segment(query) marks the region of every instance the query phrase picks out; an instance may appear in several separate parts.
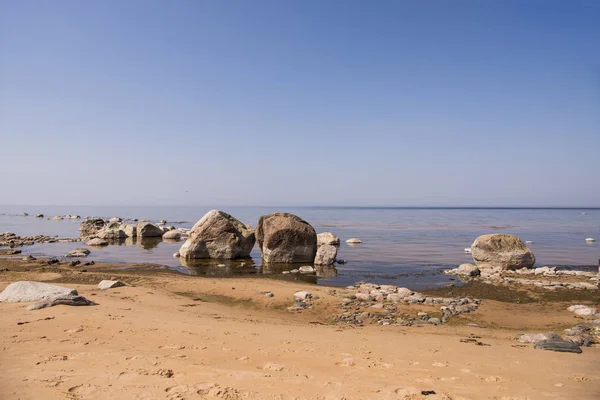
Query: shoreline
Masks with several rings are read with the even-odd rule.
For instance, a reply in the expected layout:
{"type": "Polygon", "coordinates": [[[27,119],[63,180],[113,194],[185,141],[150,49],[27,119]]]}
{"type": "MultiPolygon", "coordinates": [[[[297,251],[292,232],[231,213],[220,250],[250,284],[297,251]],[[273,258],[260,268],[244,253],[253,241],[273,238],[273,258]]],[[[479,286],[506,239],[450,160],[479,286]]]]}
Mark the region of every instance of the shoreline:
{"type": "MultiPolygon", "coordinates": [[[[450,318],[448,323],[436,326],[419,322],[411,326],[380,325],[367,320],[361,325],[334,323],[331,318],[340,312],[341,289],[273,279],[190,277],[144,265],[95,263],[83,272],[64,263],[45,265],[4,258],[0,262],[0,289],[17,280],[39,280],[74,288],[99,305],[90,307],[59,306],[30,312],[20,303],[0,303],[0,333],[4,365],[11,365],[0,378],[0,391],[9,398],[88,399],[101,398],[232,399],[462,399],[501,398],[528,399],[547,398],[584,399],[600,396],[600,379],[596,376],[600,347],[587,347],[578,355],[538,350],[514,340],[522,333],[558,331],[583,322],[565,309],[572,304],[599,305],[597,294],[569,290],[570,298],[551,298],[558,293],[512,287],[493,287],[480,282],[443,290],[455,290],[457,295],[486,294],[477,310],[450,318]],[[288,311],[295,292],[308,289],[315,298],[310,309],[288,311]],[[100,292],[96,286],[100,280],[116,278],[132,285],[100,292]],[[424,396],[420,392],[434,390],[437,394],[424,396]]],[[[430,305],[403,305],[405,313],[432,312],[430,305]]],[[[440,296],[446,293],[425,293],[440,296]]]]}

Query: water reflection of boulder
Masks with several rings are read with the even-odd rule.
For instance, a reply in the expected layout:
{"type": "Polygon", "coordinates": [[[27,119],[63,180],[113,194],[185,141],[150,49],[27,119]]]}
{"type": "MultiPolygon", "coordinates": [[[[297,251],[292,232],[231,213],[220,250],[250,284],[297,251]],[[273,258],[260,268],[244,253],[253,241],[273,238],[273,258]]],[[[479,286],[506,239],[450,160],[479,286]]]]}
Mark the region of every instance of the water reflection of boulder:
{"type": "Polygon", "coordinates": [[[226,277],[235,276],[248,275],[257,273],[256,265],[252,259],[235,260],[197,259],[189,260],[180,257],[179,262],[188,269],[190,275],[201,276],[226,277]]]}
{"type": "Polygon", "coordinates": [[[106,239],[109,245],[112,246],[127,246],[133,245],[137,244],[135,238],[131,237],[130,237],[125,238],[111,239],[106,239]]]}
{"type": "Polygon", "coordinates": [[[143,237],[138,240],[138,242],[142,248],[146,250],[150,250],[155,248],[161,243],[162,239],[161,237],[143,237]]]}
{"type": "Polygon", "coordinates": [[[338,272],[334,265],[317,265],[315,266],[316,270],[316,275],[321,278],[332,278],[337,276],[338,272]]]}

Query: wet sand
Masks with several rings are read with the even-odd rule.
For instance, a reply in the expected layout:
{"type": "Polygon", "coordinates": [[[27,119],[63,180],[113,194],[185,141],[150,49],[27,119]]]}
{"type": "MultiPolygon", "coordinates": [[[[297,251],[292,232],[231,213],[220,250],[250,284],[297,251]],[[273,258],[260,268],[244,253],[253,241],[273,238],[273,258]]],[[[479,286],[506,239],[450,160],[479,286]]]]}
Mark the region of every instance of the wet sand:
{"type": "MultiPolygon", "coordinates": [[[[600,399],[600,347],[583,348],[582,355],[535,350],[514,340],[520,333],[553,331],[558,333],[582,321],[565,309],[573,303],[598,304],[598,294],[585,291],[573,292],[573,298],[545,299],[540,293],[501,287],[502,295],[470,284],[455,290],[476,291],[482,302],[478,310],[452,318],[448,324],[437,326],[424,324],[410,327],[369,325],[361,326],[332,324],[330,319],[339,312],[340,287],[335,295],[328,287],[281,280],[237,278],[202,278],[180,275],[149,265],[96,265],[76,268],[4,259],[0,261],[0,290],[13,281],[32,280],[52,282],[77,289],[80,294],[99,304],[92,307],[57,307],[27,312],[22,304],[0,303],[0,338],[3,373],[0,377],[0,398],[12,399],[442,399],[600,399]],[[306,289],[319,298],[310,309],[299,312],[287,312],[295,292],[306,289]],[[97,290],[98,281],[114,277],[133,285],[104,291],[97,290]],[[531,301],[515,302],[526,295],[531,301]],[[274,292],[274,297],[266,298],[264,292],[274,292]],[[421,391],[436,391],[427,396],[421,391]],[[460,342],[470,338],[477,341],[460,342]]],[[[407,312],[427,311],[427,306],[409,305],[407,312]]]]}

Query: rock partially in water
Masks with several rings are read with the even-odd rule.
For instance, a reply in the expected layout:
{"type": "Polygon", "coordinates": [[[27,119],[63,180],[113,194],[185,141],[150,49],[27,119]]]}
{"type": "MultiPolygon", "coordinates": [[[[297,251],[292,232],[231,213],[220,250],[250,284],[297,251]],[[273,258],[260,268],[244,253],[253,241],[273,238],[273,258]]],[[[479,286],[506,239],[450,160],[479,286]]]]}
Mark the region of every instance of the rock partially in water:
{"type": "Polygon", "coordinates": [[[457,274],[471,277],[478,276],[480,275],[480,271],[478,267],[474,265],[470,264],[461,264],[457,269],[457,274]]]}
{"type": "Polygon", "coordinates": [[[535,257],[532,251],[526,247],[518,236],[503,234],[489,234],[478,237],[474,242],[471,248],[473,258],[480,269],[487,268],[499,268],[503,270],[513,270],[523,268],[531,268],[535,263],[535,257]]]}
{"type": "Polygon", "coordinates": [[[550,339],[548,340],[543,340],[538,342],[534,345],[534,349],[547,350],[561,352],[582,353],[581,349],[578,345],[573,342],[569,340],[562,340],[550,339]]]}
{"type": "Polygon", "coordinates": [[[363,241],[357,238],[351,238],[345,241],[346,243],[352,245],[359,244],[363,243],[361,242],[363,241]]]}
{"type": "Polygon", "coordinates": [[[230,259],[247,258],[255,243],[255,237],[254,230],[249,226],[244,224],[232,216],[219,210],[212,210],[207,213],[195,224],[190,233],[189,237],[179,250],[180,256],[187,259],[204,259],[208,258],[223,259],[230,259]]]}
{"type": "Polygon", "coordinates": [[[86,245],[89,246],[108,246],[109,244],[109,242],[107,240],[98,238],[94,238],[86,242],[86,245]]]}
{"type": "Polygon", "coordinates": [[[80,225],[80,237],[89,237],[93,236],[105,226],[105,221],[100,218],[93,218],[82,221],[80,225]]]}
{"type": "Polygon", "coordinates": [[[137,226],[137,237],[142,238],[157,237],[161,237],[164,233],[159,227],[149,222],[145,221],[140,221],[137,226]]]}
{"type": "Polygon", "coordinates": [[[336,260],[338,250],[336,246],[325,244],[318,247],[314,262],[315,265],[333,265],[336,260]]]}
{"type": "Polygon", "coordinates": [[[317,244],[318,246],[327,245],[331,245],[336,246],[340,244],[340,240],[337,236],[330,232],[322,232],[324,233],[319,233],[317,236],[317,244]]]}
{"type": "Polygon", "coordinates": [[[261,249],[263,260],[268,263],[313,263],[317,250],[317,236],[313,227],[307,222],[295,215],[287,213],[276,213],[260,217],[256,231],[256,238],[261,249]]]}
{"type": "Polygon", "coordinates": [[[86,257],[90,254],[90,250],[89,250],[85,248],[78,248],[74,250],[73,250],[66,254],[66,257],[86,257]]]}
{"type": "Polygon", "coordinates": [[[172,240],[181,240],[182,237],[181,232],[180,232],[176,230],[169,230],[162,235],[163,239],[172,240]]]}

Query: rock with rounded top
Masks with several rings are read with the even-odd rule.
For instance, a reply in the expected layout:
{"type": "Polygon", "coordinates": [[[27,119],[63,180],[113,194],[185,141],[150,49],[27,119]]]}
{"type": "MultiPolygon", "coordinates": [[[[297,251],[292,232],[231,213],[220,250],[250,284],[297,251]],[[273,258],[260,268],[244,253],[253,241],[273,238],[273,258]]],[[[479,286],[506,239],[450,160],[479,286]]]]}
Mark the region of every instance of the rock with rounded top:
{"type": "Polygon", "coordinates": [[[359,244],[363,241],[357,238],[351,238],[345,241],[345,242],[352,245],[355,244],[359,244]]]}
{"type": "Polygon", "coordinates": [[[61,295],[78,295],[77,290],[41,282],[29,281],[19,281],[8,285],[0,294],[0,302],[27,302],[38,301],[52,298],[61,295]]]}
{"type": "Polygon", "coordinates": [[[110,222],[106,225],[93,236],[95,236],[101,239],[115,240],[127,238],[128,236],[126,232],[120,227],[124,226],[119,222],[110,222]]]}
{"type": "Polygon", "coordinates": [[[340,240],[337,236],[330,232],[325,232],[317,234],[317,244],[318,246],[327,245],[331,245],[336,246],[340,244],[340,240]]]}
{"type": "Polygon", "coordinates": [[[86,257],[90,254],[90,250],[89,250],[85,248],[78,248],[74,250],[73,250],[66,254],[66,257],[86,257]]]}
{"type": "Polygon", "coordinates": [[[41,214],[36,214],[35,217],[38,218],[44,218],[44,214],[39,213],[41,214]]]}
{"type": "Polygon", "coordinates": [[[460,275],[472,277],[480,275],[480,271],[478,267],[472,264],[461,264],[457,269],[457,274],[460,275]]]}
{"type": "Polygon", "coordinates": [[[63,220],[63,217],[61,216],[55,216],[51,219],[54,220],[63,220]]]}
{"type": "Polygon", "coordinates": [[[256,231],[256,238],[261,249],[263,261],[270,263],[297,263],[306,262],[310,263],[314,262],[315,257],[317,250],[317,236],[313,227],[307,222],[295,215],[288,213],[275,213],[265,216],[261,216],[258,223],[256,231]]]}
{"type": "Polygon", "coordinates": [[[573,305],[568,308],[568,311],[572,312],[579,316],[592,316],[596,314],[597,313],[597,309],[596,308],[583,305],[573,305]]]}
{"type": "Polygon", "coordinates": [[[103,228],[106,224],[104,220],[100,218],[91,218],[85,220],[81,222],[80,227],[80,237],[88,237],[93,236],[103,228]]]}
{"type": "Polygon", "coordinates": [[[180,232],[176,230],[169,230],[162,235],[163,239],[172,240],[180,240],[182,236],[181,237],[181,232],[180,232]]]}
{"type": "Polygon", "coordinates": [[[522,268],[531,268],[535,263],[535,257],[532,251],[526,247],[519,237],[513,235],[503,234],[489,234],[478,237],[474,242],[471,248],[473,257],[479,269],[498,268],[502,270],[514,270],[522,268]]]}
{"type": "Polygon", "coordinates": [[[294,299],[302,301],[310,299],[313,297],[311,293],[306,291],[299,291],[294,294],[294,299]]]}
{"type": "Polygon", "coordinates": [[[98,238],[94,238],[86,242],[86,245],[89,246],[108,246],[109,244],[109,242],[107,240],[98,238]]]}
{"type": "Polygon", "coordinates": [[[211,210],[202,217],[193,227],[189,234],[189,237],[179,250],[180,256],[186,259],[204,259],[208,258],[225,259],[230,259],[247,258],[255,243],[255,237],[254,230],[249,226],[241,222],[232,216],[224,212],[217,210],[211,210]]]}
{"type": "Polygon", "coordinates": [[[101,290],[105,290],[113,288],[121,287],[127,285],[123,282],[118,280],[103,280],[98,284],[98,288],[101,290]]]}
{"type": "Polygon", "coordinates": [[[318,247],[314,262],[315,265],[331,265],[335,263],[337,255],[337,247],[332,245],[325,244],[318,247]]]}
{"type": "Polygon", "coordinates": [[[137,226],[134,224],[119,224],[119,229],[123,231],[127,236],[128,237],[137,237],[137,226]]]}
{"type": "Polygon", "coordinates": [[[553,333],[530,333],[528,334],[524,334],[519,337],[518,341],[522,343],[536,343],[543,340],[558,340],[562,339],[559,334],[553,333]]]}
{"type": "Polygon", "coordinates": [[[136,229],[138,238],[157,237],[161,237],[164,233],[159,227],[149,222],[145,221],[140,221],[137,225],[136,229]]]}

